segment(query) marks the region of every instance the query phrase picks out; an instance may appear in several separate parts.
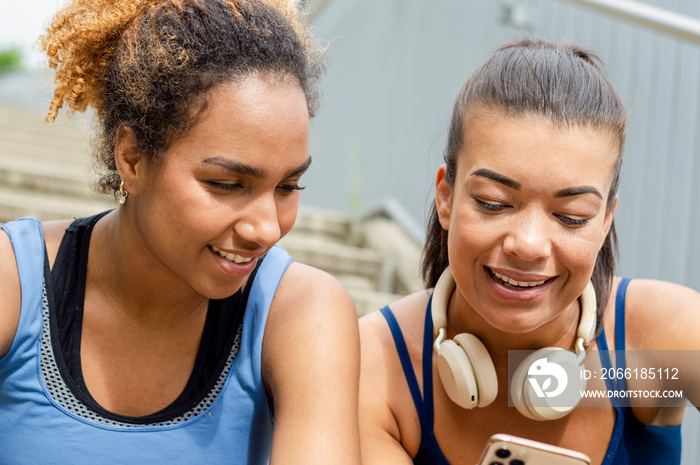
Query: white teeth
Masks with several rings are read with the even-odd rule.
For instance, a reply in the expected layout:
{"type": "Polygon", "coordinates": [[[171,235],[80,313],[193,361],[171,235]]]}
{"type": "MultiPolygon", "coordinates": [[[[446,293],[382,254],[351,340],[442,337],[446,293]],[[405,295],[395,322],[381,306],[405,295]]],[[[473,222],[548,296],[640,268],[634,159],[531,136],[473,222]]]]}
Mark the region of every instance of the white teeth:
{"type": "Polygon", "coordinates": [[[211,248],[214,252],[219,254],[221,257],[225,258],[230,261],[237,263],[237,264],[250,262],[252,258],[247,258],[223,251],[217,248],[218,247],[211,246],[211,248]]]}
{"type": "Polygon", "coordinates": [[[543,284],[546,280],[537,281],[529,282],[520,282],[491,270],[496,277],[503,281],[503,282],[512,286],[523,287],[533,287],[538,286],[543,284]]]}

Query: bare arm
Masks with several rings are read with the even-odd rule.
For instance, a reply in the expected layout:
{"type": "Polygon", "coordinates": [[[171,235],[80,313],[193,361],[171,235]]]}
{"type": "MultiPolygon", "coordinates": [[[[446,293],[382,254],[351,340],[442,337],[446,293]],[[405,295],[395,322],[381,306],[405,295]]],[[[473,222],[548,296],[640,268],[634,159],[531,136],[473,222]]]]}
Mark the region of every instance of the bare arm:
{"type": "Polygon", "coordinates": [[[263,377],[273,396],[275,422],[270,463],[339,464],[358,464],[360,460],[358,420],[357,416],[359,373],[359,339],[355,307],[347,292],[336,279],[325,273],[307,266],[293,263],[284,275],[270,310],[263,343],[263,377]]]}
{"type": "MultiPolygon", "coordinates": [[[[692,289],[667,282],[647,280],[635,280],[630,283],[631,293],[627,311],[632,313],[628,319],[627,341],[628,349],[643,350],[639,365],[645,367],[657,367],[662,369],[664,375],[646,383],[653,385],[656,380],[658,389],[682,389],[685,397],[695,406],[700,408],[700,294],[692,289]],[[672,376],[665,376],[667,368],[672,376]]],[[[638,382],[643,388],[645,383],[638,382]]]]}
{"type": "Polygon", "coordinates": [[[7,235],[4,230],[0,230],[0,356],[3,356],[9,349],[15,336],[19,322],[21,306],[21,294],[18,270],[12,245],[7,235]]]}

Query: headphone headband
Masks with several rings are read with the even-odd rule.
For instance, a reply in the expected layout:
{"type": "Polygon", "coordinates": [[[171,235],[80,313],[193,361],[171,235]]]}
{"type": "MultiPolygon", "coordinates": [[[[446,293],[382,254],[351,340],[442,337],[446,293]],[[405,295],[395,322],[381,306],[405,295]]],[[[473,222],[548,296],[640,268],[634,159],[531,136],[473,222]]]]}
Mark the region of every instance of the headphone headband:
{"type": "Polygon", "coordinates": [[[440,329],[446,328],[447,323],[446,316],[447,306],[452,293],[456,286],[450,267],[448,265],[436,283],[431,299],[433,327],[433,339],[436,338],[440,329]]]}

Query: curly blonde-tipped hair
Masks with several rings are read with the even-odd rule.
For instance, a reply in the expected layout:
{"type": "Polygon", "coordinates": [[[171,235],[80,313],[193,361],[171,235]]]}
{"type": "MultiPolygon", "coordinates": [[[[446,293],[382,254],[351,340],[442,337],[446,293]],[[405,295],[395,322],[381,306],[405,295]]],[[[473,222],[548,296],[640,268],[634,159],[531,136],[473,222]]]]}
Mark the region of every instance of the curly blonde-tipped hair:
{"type": "Polygon", "coordinates": [[[206,91],[218,83],[237,80],[255,73],[271,76],[295,77],[306,94],[309,113],[313,117],[317,102],[316,84],[322,68],[319,59],[322,49],[299,16],[296,3],[285,0],[75,0],[58,13],[40,42],[48,57],[50,67],[56,70],[54,94],[46,120],[52,122],[65,103],[74,111],[83,112],[89,107],[95,108],[100,129],[96,153],[103,174],[98,183],[99,191],[117,193],[119,180],[113,156],[117,130],[123,126],[133,129],[139,151],[146,157],[161,157],[172,140],[186,130],[206,104],[206,91]]]}

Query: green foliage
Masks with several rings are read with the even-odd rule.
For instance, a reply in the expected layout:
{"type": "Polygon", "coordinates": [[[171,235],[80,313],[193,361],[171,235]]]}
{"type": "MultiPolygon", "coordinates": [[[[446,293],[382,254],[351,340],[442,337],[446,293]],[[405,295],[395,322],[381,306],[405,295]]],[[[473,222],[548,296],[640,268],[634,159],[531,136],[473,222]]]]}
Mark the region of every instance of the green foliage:
{"type": "Polygon", "coordinates": [[[11,48],[0,50],[0,74],[11,71],[18,70],[21,68],[22,60],[22,56],[21,52],[19,48],[11,48]]]}

